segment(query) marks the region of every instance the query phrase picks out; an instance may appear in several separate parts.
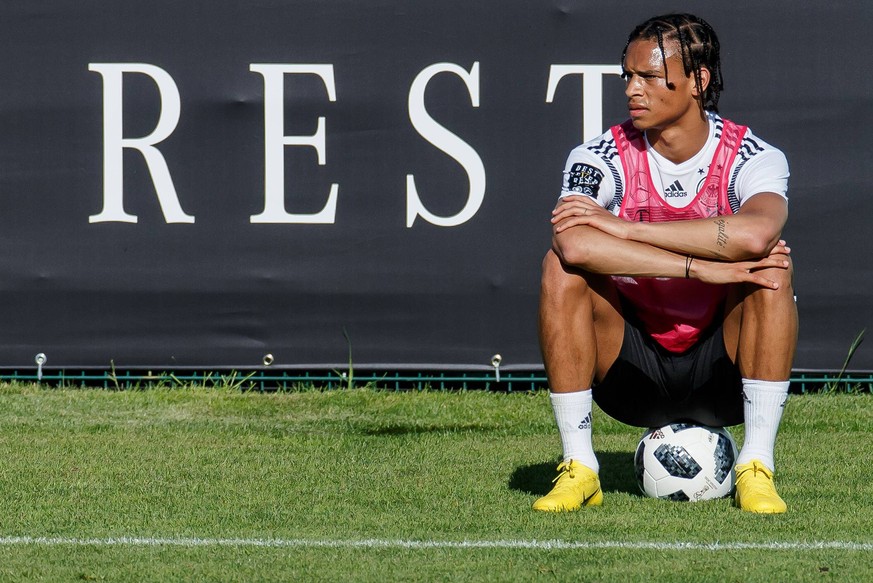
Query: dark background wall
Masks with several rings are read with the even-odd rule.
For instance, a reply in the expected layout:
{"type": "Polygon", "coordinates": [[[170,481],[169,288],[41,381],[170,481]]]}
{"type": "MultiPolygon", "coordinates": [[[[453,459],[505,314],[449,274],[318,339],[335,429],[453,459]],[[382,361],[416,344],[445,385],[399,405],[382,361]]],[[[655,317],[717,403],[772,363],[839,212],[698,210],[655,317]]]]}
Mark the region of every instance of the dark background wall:
{"type": "MultiPolygon", "coordinates": [[[[582,78],[568,77],[559,82],[552,101],[545,100],[551,65],[617,65],[627,34],[635,24],[659,12],[688,9],[674,2],[313,0],[111,2],[90,0],[54,0],[36,3],[5,3],[0,20],[0,239],[0,368],[31,366],[38,351],[57,367],[255,367],[270,353],[277,367],[324,366],[347,361],[347,332],[357,364],[432,368],[485,365],[499,352],[505,366],[540,367],[535,321],[540,260],[549,243],[548,215],[558,193],[566,154],[583,139],[582,78]],[[144,63],[165,70],[179,94],[179,118],[168,137],[155,145],[168,170],[182,213],[195,222],[168,222],[156,193],[152,169],[135,148],[115,149],[122,162],[124,210],[138,222],[93,220],[104,210],[104,98],[110,85],[100,66],[144,63]],[[321,224],[252,222],[265,209],[265,113],[269,107],[264,78],[252,64],[332,64],[333,101],[324,77],[312,74],[284,75],[282,85],[283,136],[314,134],[323,116],[323,165],[312,147],[279,147],[287,213],[316,213],[324,207],[332,184],[338,184],[335,215],[321,224]],[[427,114],[455,137],[441,152],[434,130],[417,131],[410,113],[410,92],[419,73],[440,62],[456,68],[431,77],[423,96],[427,114]],[[407,227],[407,175],[413,175],[420,200],[432,214],[451,218],[481,194],[471,218],[453,226],[437,226],[420,217],[407,227]]],[[[789,241],[796,265],[801,334],[797,369],[839,369],[855,336],[873,321],[869,288],[873,280],[868,223],[873,212],[870,140],[873,78],[865,72],[873,10],[864,2],[704,2],[692,5],[720,34],[726,85],[720,111],[785,151],[791,164],[789,241]]],[[[152,132],[172,101],[151,75],[122,73],[123,138],[140,138],[152,132]]],[[[614,75],[603,77],[603,128],[624,120],[623,82],[614,75]]],[[[873,370],[873,346],[862,345],[850,368],[873,370]]]]}

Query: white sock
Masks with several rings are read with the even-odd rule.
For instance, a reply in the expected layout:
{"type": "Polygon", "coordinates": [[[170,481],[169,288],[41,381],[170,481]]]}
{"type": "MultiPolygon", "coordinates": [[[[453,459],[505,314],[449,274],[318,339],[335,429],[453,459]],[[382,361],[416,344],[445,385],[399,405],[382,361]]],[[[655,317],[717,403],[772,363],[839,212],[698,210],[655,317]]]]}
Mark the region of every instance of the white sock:
{"type": "Polygon", "coordinates": [[[771,470],[775,470],[774,455],[774,449],[776,437],[787,397],[789,386],[789,381],[764,381],[747,379],[743,378],[745,434],[744,442],[737,460],[737,464],[745,464],[750,462],[754,459],[758,459],[771,470]]]}
{"type": "Polygon", "coordinates": [[[562,442],[564,462],[574,459],[587,466],[596,472],[599,472],[599,464],[593,450],[592,439],[592,394],[590,390],[568,393],[550,393],[550,399],[562,442]]]}

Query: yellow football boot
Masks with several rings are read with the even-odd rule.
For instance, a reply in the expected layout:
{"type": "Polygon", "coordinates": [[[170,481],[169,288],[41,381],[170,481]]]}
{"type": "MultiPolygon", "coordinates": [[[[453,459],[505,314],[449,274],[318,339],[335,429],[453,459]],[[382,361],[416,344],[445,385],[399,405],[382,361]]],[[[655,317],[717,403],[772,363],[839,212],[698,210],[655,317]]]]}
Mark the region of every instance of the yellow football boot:
{"type": "Polygon", "coordinates": [[[602,504],[603,497],[598,474],[588,467],[575,460],[561,463],[557,468],[559,474],[553,481],[555,485],[549,494],[536,500],[533,505],[534,510],[550,512],[575,511],[584,506],[597,506],[602,504]]]}
{"type": "Polygon", "coordinates": [[[758,460],[753,460],[747,464],[735,466],[736,478],[736,485],[735,500],[736,506],[745,511],[756,513],[773,514],[786,513],[787,505],[777,493],[773,480],[773,472],[765,466],[758,460]]]}

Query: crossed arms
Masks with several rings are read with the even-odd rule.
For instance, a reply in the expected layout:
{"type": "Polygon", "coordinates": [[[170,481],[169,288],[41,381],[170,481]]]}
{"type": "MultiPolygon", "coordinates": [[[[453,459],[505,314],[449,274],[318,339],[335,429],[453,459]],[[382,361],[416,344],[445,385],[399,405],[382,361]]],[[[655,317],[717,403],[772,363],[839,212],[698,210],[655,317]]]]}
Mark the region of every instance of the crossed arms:
{"type": "Polygon", "coordinates": [[[757,194],[747,200],[736,214],[704,219],[655,223],[636,223],[620,219],[586,196],[568,196],[561,199],[552,214],[553,248],[564,264],[601,274],[649,277],[685,277],[689,255],[694,258],[689,267],[689,277],[710,283],[750,283],[776,290],[779,284],[760,273],[767,268],[788,269],[790,249],[780,237],[787,218],[787,202],[780,195],[765,192],[757,194]]]}

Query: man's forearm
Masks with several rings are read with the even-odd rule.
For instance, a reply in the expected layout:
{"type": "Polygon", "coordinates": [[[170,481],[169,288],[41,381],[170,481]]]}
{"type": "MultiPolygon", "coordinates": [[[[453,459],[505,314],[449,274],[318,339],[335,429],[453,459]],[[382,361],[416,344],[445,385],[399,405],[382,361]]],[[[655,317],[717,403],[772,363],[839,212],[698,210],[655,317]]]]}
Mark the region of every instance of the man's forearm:
{"type": "Polygon", "coordinates": [[[594,227],[579,225],[562,231],[553,237],[553,250],[565,265],[598,274],[637,277],[652,277],[689,278],[715,284],[749,283],[776,290],[778,283],[766,275],[767,268],[787,269],[791,266],[788,257],[790,250],[783,242],[779,242],[766,257],[745,261],[715,261],[689,255],[684,255],[646,244],[610,235],[594,227]]]}
{"type": "Polygon", "coordinates": [[[584,226],[576,226],[556,235],[553,239],[553,248],[564,264],[593,273],[637,277],[685,277],[686,262],[687,258],[683,255],[644,243],[617,238],[592,227],[584,226]]]}
{"type": "Polygon", "coordinates": [[[693,220],[656,223],[633,223],[628,239],[683,254],[726,261],[739,261],[766,256],[779,240],[786,216],[783,200],[772,198],[778,195],[758,195],[736,214],[693,220]]]}

